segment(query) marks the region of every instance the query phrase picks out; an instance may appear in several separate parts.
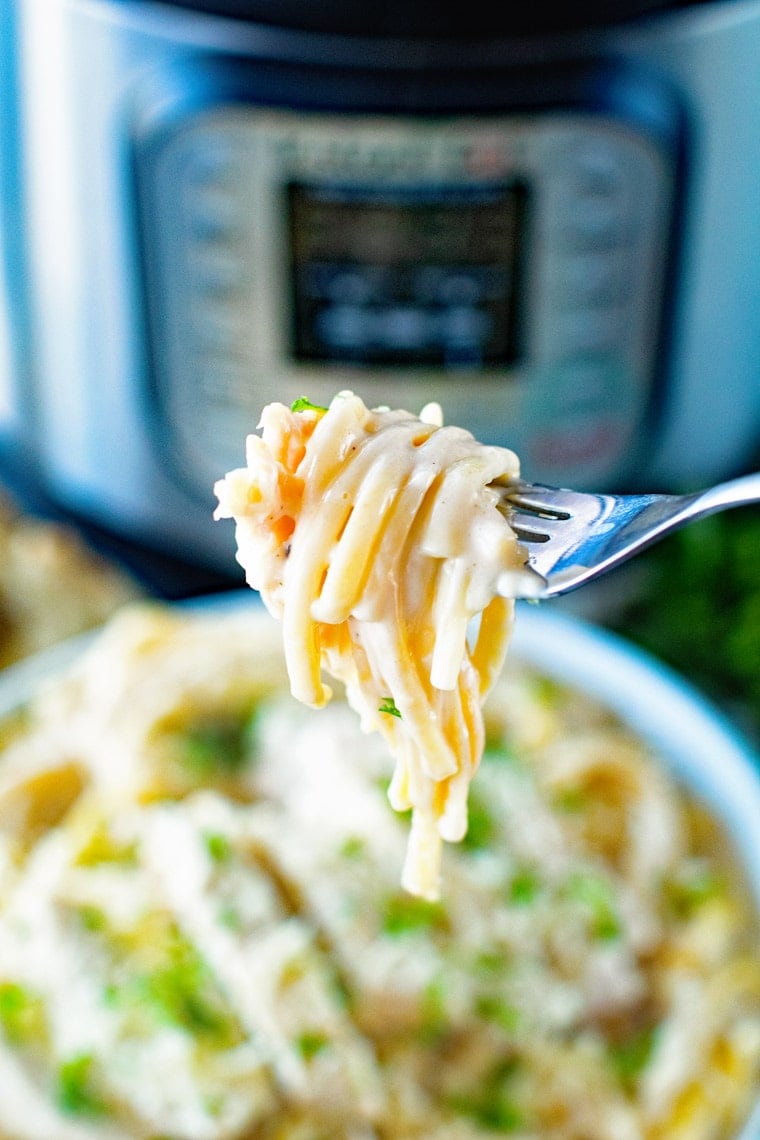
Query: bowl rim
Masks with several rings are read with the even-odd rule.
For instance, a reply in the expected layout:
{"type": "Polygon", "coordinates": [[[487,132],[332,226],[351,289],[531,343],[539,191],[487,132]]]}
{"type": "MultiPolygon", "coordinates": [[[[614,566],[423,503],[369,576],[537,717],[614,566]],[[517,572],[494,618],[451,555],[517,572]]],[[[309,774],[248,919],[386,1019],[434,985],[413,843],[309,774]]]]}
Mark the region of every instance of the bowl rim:
{"type": "MultiPolygon", "coordinates": [[[[575,616],[529,603],[518,603],[511,653],[527,665],[585,693],[616,713],[624,724],[654,750],[678,780],[709,805],[723,823],[738,856],[745,878],[760,911],[760,757],[752,744],[715,703],[671,667],[623,637],[575,616]]],[[[734,1140],[756,1140],[760,1133],[760,1096],[756,1102],[734,1140]]]]}
{"type": "Polygon", "coordinates": [[[714,702],[678,672],[622,636],[575,616],[526,603],[517,613],[510,653],[531,667],[588,695],[616,713],[623,723],[660,756],[674,776],[689,787],[725,820],[745,861],[755,895],[760,903],[760,755],[734,722],[714,702]]]}

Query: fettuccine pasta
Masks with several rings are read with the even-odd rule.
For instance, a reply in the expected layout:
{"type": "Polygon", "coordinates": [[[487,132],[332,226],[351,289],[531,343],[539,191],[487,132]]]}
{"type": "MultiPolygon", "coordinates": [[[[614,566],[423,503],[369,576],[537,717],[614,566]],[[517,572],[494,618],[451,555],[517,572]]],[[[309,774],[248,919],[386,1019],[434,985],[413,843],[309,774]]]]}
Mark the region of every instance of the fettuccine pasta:
{"type": "Polygon", "coordinates": [[[247,437],[247,464],[216,483],[217,517],[235,518],[238,555],[248,581],[282,624],[285,654],[293,695],[308,706],[322,707],[332,694],[322,679],[322,669],[342,683],[366,731],[379,730],[389,742],[396,764],[388,795],[396,810],[412,812],[409,846],[401,881],[410,892],[432,899],[438,897],[442,840],[461,841],[467,829],[467,791],[483,750],[482,703],[503,663],[513,618],[512,575],[528,575],[523,552],[499,507],[497,485],[519,478],[518,456],[506,448],[482,445],[463,428],[442,426],[440,408],[430,404],[419,418],[405,411],[369,408],[349,391],[338,395],[328,409],[272,404],[263,409],[260,434],[247,437]],[[480,626],[472,644],[467,637],[476,615],[480,626]]]}
{"type": "Polygon", "coordinates": [[[232,606],[128,606],[93,638],[33,662],[0,690],[24,702],[0,718],[0,1140],[509,1140],[754,1140],[758,1130],[747,1119],[760,1089],[760,957],[757,894],[743,882],[757,844],[734,848],[727,820],[745,821],[728,782],[716,816],[677,783],[668,765],[606,709],[511,654],[483,709],[489,744],[471,792],[467,839],[447,852],[445,899],[429,903],[398,888],[408,829],[384,797],[389,751],[378,733],[367,736],[338,694],[327,709],[315,713],[290,698],[277,623],[259,606],[232,599],[232,606]]]}

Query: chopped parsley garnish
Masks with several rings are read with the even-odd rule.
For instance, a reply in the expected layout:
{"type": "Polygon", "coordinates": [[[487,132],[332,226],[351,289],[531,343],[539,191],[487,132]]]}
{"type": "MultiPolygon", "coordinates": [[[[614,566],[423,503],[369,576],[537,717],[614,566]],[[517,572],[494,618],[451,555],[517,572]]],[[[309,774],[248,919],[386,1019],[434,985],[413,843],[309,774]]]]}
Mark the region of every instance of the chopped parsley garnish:
{"type": "Polygon", "coordinates": [[[481,850],[489,846],[493,841],[496,829],[493,817],[485,800],[475,789],[471,787],[468,802],[468,822],[467,831],[462,842],[464,848],[471,851],[481,850]]]}
{"type": "Polygon", "coordinates": [[[110,1004],[131,1010],[138,1015],[147,1014],[154,1019],[183,1029],[195,1036],[225,1047],[239,1043],[244,1036],[236,1018],[227,1005],[210,969],[193,944],[172,926],[158,943],[154,941],[144,949],[151,959],[148,968],[138,966],[126,982],[107,987],[105,997],[110,1004]]]}
{"type": "Polygon", "coordinates": [[[65,1112],[73,1114],[102,1115],[106,1112],[106,1106],[96,1092],[92,1074],[94,1059],[91,1054],[80,1054],[63,1062],[58,1070],[56,1099],[60,1108],[65,1112]]]}
{"type": "Polygon", "coordinates": [[[657,1035],[657,1026],[650,1026],[638,1031],[628,1038],[609,1045],[609,1056],[614,1070],[623,1087],[629,1092],[634,1091],[637,1080],[646,1067],[652,1055],[657,1035]]]}
{"type": "Polygon", "coordinates": [[[475,1012],[482,1019],[494,1025],[508,1033],[513,1033],[519,1026],[521,1020],[519,1011],[501,996],[492,994],[479,994],[475,1002],[475,1012]]]}
{"type": "Polygon", "coordinates": [[[341,845],[339,851],[342,858],[349,860],[355,860],[362,857],[366,850],[366,842],[363,837],[356,835],[348,835],[341,845]]]}
{"type": "Polygon", "coordinates": [[[378,710],[379,712],[401,718],[402,714],[396,705],[394,699],[390,696],[382,698],[378,710]]]}
{"type": "Polygon", "coordinates": [[[473,961],[473,969],[479,973],[489,975],[499,974],[509,969],[512,963],[511,952],[505,949],[486,949],[478,950],[473,961]]]}
{"type": "Polygon", "coordinates": [[[448,1027],[446,1004],[446,985],[444,979],[440,977],[433,977],[422,990],[420,1006],[421,1021],[419,1037],[424,1043],[433,1044],[439,1041],[447,1031],[448,1027]]]}
{"type": "Polygon", "coordinates": [[[448,919],[444,906],[439,902],[435,902],[408,894],[400,893],[391,895],[386,901],[382,919],[382,928],[385,933],[392,936],[399,936],[424,930],[444,931],[448,929],[448,919]]]}
{"type": "Polygon", "coordinates": [[[18,1045],[40,1040],[44,1038],[46,1027],[42,999],[27,988],[13,982],[0,983],[0,1026],[7,1041],[12,1044],[18,1045]]]}
{"type": "Polygon", "coordinates": [[[540,704],[549,708],[556,708],[568,694],[562,684],[552,678],[539,674],[531,677],[531,690],[540,704]]]}
{"type": "Polygon", "coordinates": [[[106,913],[100,908],[93,905],[84,905],[77,909],[77,916],[83,928],[92,932],[103,932],[107,927],[108,923],[106,913]]]}
{"type": "Polygon", "coordinates": [[[559,791],[553,798],[553,804],[557,809],[570,815],[582,812],[587,809],[589,802],[589,798],[588,794],[584,789],[576,787],[567,787],[559,791]]]}
{"type": "Polygon", "coordinates": [[[306,1030],[301,1033],[296,1040],[295,1044],[300,1055],[307,1062],[311,1060],[328,1047],[330,1043],[330,1039],[324,1032],[317,1030],[306,1030]]]}
{"type": "Polygon", "coordinates": [[[177,938],[167,963],[146,976],[144,980],[144,994],[154,1007],[167,1021],[185,1028],[198,1035],[216,1038],[233,1036],[231,1015],[224,1010],[218,997],[212,992],[208,969],[193,946],[182,938],[177,938]]]}
{"type": "Polygon", "coordinates": [[[614,893],[610,884],[599,876],[592,873],[580,872],[571,876],[565,885],[563,893],[567,899],[580,903],[590,914],[591,930],[594,937],[604,941],[613,940],[621,935],[621,926],[615,905],[614,893]]]}
{"type": "Polygon", "coordinates": [[[313,403],[306,397],[301,396],[293,401],[290,407],[291,412],[311,411],[326,412],[328,408],[313,403]]]}
{"type": "Polygon", "coordinates": [[[220,833],[204,832],[203,839],[204,846],[209,857],[214,863],[221,864],[225,864],[231,859],[233,851],[231,842],[227,837],[220,833]]]}
{"type": "Polygon", "coordinates": [[[508,1133],[524,1128],[526,1124],[525,1115],[516,1100],[514,1090],[510,1088],[511,1077],[519,1070],[519,1062],[517,1058],[509,1058],[504,1061],[499,1062],[476,1090],[450,1096],[447,1101],[452,1110],[471,1119],[482,1129],[486,1131],[508,1133]]]}
{"type": "Polygon", "coordinates": [[[678,919],[685,920],[691,917],[706,902],[721,895],[725,889],[722,880],[714,869],[700,864],[682,870],[678,875],[668,878],[663,885],[664,896],[671,912],[678,919]]]}
{"type": "Polygon", "coordinates": [[[251,733],[254,719],[243,715],[239,716],[227,714],[198,720],[187,727],[180,735],[180,759],[184,768],[195,777],[202,778],[218,773],[225,775],[235,774],[245,767],[251,755],[251,733]]]}
{"type": "Polygon", "coordinates": [[[508,892],[509,901],[514,905],[519,906],[531,905],[541,890],[541,882],[536,872],[531,867],[523,867],[516,872],[509,885],[508,892]]]}
{"type": "Polygon", "coordinates": [[[480,1129],[497,1133],[515,1132],[522,1128],[524,1121],[523,1115],[518,1108],[505,1097],[492,1100],[474,1095],[470,1097],[461,1096],[449,1098],[450,1107],[458,1113],[472,1119],[480,1129]]]}

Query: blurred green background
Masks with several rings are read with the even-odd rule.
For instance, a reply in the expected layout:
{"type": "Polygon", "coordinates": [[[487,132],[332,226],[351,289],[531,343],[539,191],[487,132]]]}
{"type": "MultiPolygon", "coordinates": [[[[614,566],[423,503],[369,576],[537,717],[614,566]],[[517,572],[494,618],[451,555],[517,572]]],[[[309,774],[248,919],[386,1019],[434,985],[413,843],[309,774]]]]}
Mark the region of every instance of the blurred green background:
{"type": "Polygon", "coordinates": [[[604,607],[599,622],[632,640],[676,669],[711,698],[760,746],[760,507],[740,508],[690,524],[640,555],[632,566],[627,588],[617,591],[615,599],[604,607]]]}

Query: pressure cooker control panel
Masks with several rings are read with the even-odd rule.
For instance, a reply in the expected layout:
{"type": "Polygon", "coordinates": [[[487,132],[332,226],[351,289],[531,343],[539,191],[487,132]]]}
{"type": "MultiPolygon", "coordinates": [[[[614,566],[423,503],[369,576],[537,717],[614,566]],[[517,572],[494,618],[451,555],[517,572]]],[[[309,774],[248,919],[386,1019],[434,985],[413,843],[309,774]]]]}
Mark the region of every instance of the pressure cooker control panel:
{"type": "Polygon", "coordinates": [[[657,371],[675,192],[674,156],[655,137],[611,114],[580,110],[481,118],[408,118],[301,113],[227,104],[202,108],[142,143],[137,160],[151,345],[152,387],[162,440],[183,479],[204,493],[219,473],[243,462],[243,439],[266,402],[306,397],[323,405],[342,388],[355,390],[368,402],[419,410],[429,399],[441,402],[446,420],[467,427],[483,440],[517,449],[525,474],[588,485],[613,479],[631,459],[651,404],[657,371]]]}

